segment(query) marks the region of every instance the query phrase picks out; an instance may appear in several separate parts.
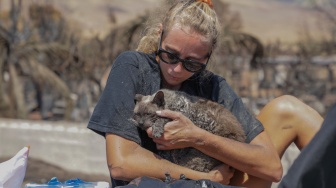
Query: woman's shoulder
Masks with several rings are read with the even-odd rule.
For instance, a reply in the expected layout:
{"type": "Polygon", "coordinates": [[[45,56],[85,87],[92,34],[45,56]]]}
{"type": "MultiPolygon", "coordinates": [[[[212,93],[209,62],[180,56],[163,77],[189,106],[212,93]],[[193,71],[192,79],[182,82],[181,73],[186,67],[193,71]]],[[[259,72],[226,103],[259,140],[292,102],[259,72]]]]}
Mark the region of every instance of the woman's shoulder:
{"type": "Polygon", "coordinates": [[[195,75],[196,78],[198,78],[198,82],[202,84],[203,85],[208,85],[210,84],[214,86],[221,85],[229,86],[228,85],[228,84],[223,76],[216,74],[210,71],[204,71],[199,74],[200,75],[195,75]]]}
{"type": "Polygon", "coordinates": [[[192,95],[196,95],[201,97],[206,98],[213,100],[217,100],[219,95],[223,94],[224,93],[232,91],[232,90],[229,85],[223,77],[212,72],[208,71],[202,71],[202,72],[194,74],[192,77],[185,81],[181,90],[182,90],[192,95]]]}
{"type": "Polygon", "coordinates": [[[119,57],[126,57],[141,58],[153,58],[154,56],[154,54],[151,54],[138,51],[125,51],[121,53],[120,53],[119,57]]]}
{"type": "Polygon", "coordinates": [[[118,56],[115,61],[115,63],[126,63],[130,64],[137,65],[142,62],[151,62],[155,61],[155,55],[153,54],[149,54],[141,52],[135,51],[125,51],[118,55],[118,56]]]}
{"type": "Polygon", "coordinates": [[[216,74],[212,72],[204,72],[205,75],[201,77],[203,81],[203,87],[208,87],[206,88],[212,91],[213,98],[214,96],[217,98],[230,98],[235,99],[238,97],[237,95],[230,85],[223,76],[216,74]]]}

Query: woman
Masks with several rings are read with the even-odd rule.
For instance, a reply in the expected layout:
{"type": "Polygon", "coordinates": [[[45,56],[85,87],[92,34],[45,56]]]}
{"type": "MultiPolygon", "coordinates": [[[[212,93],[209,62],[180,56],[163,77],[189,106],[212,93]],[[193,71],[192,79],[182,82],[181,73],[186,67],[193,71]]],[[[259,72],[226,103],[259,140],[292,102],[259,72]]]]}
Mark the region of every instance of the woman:
{"type": "Polygon", "coordinates": [[[216,44],[219,33],[219,23],[210,1],[187,0],[179,2],[170,9],[162,20],[162,24],[155,27],[140,41],[138,52],[124,52],[115,60],[105,88],[87,127],[106,137],[107,161],[111,176],[113,186],[122,185],[133,179],[142,176],[147,176],[164,179],[166,171],[174,178],[178,179],[182,174],[191,179],[208,179],[224,184],[239,185],[253,187],[269,187],[272,182],[281,180],[282,174],[282,168],[280,158],[289,144],[294,141],[301,148],[307,144],[319,128],[323,120],[315,111],[292,96],[285,96],[275,99],[265,106],[256,119],[250,114],[241,101],[224,79],[205,70],[216,44]],[[161,88],[184,91],[190,94],[210,99],[221,104],[230,110],[235,115],[242,125],[247,136],[247,143],[242,143],[214,135],[199,128],[183,115],[179,113],[166,110],[158,112],[159,116],[170,118],[173,121],[166,124],[163,136],[159,138],[153,138],[151,129],[144,131],[139,130],[129,120],[132,116],[134,105],[134,96],[138,93],[145,95],[152,94],[161,88]],[[208,173],[194,171],[159,158],[155,153],[157,149],[161,150],[176,149],[186,147],[193,147],[225,163],[219,166],[208,173]]]}

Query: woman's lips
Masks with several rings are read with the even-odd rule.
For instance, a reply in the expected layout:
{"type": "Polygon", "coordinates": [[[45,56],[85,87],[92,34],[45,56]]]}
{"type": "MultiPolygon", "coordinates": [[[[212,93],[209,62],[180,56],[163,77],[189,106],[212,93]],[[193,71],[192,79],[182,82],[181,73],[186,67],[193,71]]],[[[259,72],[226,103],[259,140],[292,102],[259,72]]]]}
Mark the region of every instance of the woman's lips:
{"type": "Polygon", "coordinates": [[[179,80],[181,78],[171,75],[169,76],[174,80],[179,80]]]}

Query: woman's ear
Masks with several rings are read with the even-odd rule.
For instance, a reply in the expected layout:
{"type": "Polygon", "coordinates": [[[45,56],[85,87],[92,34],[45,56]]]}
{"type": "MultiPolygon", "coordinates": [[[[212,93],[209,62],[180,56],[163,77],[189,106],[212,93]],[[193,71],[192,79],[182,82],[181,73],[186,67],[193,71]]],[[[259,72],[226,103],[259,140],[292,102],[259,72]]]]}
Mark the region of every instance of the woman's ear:
{"type": "Polygon", "coordinates": [[[157,24],[159,25],[159,30],[158,35],[160,35],[162,33],[163,29],[163,24],[161,23],[157,24]]]}

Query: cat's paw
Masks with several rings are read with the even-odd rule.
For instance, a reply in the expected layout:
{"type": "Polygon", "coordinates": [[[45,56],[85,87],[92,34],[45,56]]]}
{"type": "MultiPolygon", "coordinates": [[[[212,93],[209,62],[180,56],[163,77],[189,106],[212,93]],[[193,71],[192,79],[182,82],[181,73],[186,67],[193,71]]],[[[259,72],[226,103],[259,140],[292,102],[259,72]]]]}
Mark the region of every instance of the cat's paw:
{"type": "Polygon", "coordinates": [[[153,136],[156,138],[158,138],[162,136],[163,132],[157,131],[153,131],[153,136]]]}
{"type": "Polygon", "coordinates": [[[161,137],[164,132],[164,125],[160,119],[158,120],[152,125],[153,131],[153,135],[156,139],[157,138],[161,137]]]}

